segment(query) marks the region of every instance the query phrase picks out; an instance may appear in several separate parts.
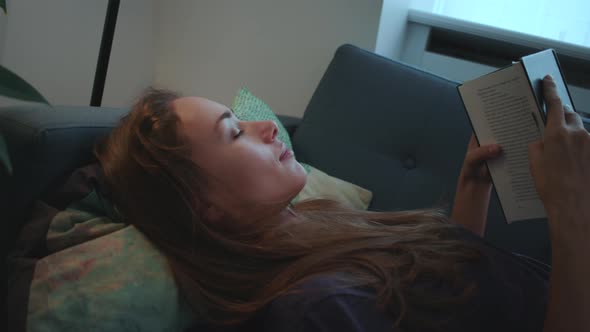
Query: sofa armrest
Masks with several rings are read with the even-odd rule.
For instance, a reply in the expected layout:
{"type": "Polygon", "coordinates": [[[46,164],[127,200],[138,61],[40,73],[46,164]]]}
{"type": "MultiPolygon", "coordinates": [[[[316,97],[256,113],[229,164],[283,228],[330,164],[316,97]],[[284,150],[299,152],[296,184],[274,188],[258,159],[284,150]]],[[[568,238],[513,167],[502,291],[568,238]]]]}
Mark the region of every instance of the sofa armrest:
{"type": "Polygon", "coordinates": [[[292,139],[295,132],[301,121],[301,118],[292,116],[284,115],[277,115],[277,116],[283,125],[286,129],[288,133],[290,138],[292,139]]]}
{"type": "Polygon", "coordinates": [[[93,160],[93,146],[97,139],[107,134],[127,111],[123,109],[88,107],[73,107],[33,105],[34,106],[16,106],[0,107],[0,133],[6,142],[13,170],[12,176],[0,170],[0,211],[2,211],[2,223],[3,231],[9,241],[13,241],[22,223],[34,201],[48,189],[74,169],[93,160]]]}

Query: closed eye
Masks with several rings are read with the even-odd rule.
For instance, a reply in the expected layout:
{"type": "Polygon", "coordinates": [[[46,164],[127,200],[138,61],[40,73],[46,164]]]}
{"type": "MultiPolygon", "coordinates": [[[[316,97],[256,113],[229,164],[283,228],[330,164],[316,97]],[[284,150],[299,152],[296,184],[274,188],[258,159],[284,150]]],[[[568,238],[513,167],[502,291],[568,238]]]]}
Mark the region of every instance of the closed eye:
{"type": "Polygon", "coordinates": [[[238,133],[232,137],[234,138],[235,139],[236,139],[242,135],[243,134],[243,130],[238,130],[238,133]]]}

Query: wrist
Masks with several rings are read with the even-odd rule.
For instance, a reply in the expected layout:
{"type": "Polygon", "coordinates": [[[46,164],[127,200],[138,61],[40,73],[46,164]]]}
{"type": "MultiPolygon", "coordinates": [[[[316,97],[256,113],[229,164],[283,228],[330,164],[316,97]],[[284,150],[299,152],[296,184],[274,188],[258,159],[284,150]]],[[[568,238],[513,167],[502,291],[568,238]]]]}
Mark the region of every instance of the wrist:
{"type": "Polygon", "coordinates": [[[586,252],[590,253],[590,243],[588,240],[590,237],[590,211],[584,205],[580,205],[570,207],[562,206],[548,206],[546,209],[552,246],[556,248],[566,249],[571,246],[578,247],[582,245],[588,248],[586,252]]]}
{"type": "Polygon", "coordinates": [[[482,193],[491,192],[492,186],[490,182],[472,179],[464,177],[460,177],[458,182],[457,189],[458,193],[460,191],[472,193],[482,193]]]}
{"type": "Polygon", "coordinates": [[[491,185],[479,183],[475,183],[471,181],[459,181],[454,201],[453,208],[451,212],[451,218],[454,222],[462,225],[473,232],[483,237],[485,232],[488,208],[491,192],[491,185]]]}

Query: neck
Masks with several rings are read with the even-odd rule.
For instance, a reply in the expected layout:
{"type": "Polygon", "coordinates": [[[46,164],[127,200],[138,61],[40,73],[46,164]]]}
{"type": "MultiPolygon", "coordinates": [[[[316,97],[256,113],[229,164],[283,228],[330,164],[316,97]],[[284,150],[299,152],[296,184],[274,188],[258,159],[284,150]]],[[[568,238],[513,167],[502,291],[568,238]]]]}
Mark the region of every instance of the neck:
{"type": "Polygon", "coordinates": [[[297,213],[291,208],[292,207],[288,205],[279,209],[275,212],[271,214],[266,218],[262,219],[267,220],[272,223],[283,224],[289,222],[296,221],[297,219],[297,213]]]}
{"type": "Polygon", "coordinates": [[[253,213],[250,211],[250,215],[258,215],[255,217],[246,218],[239,216],[234,216],[234,220],[239,223],[245,221],[247,225],[259,224],[282,224],[288,222],[295,221],[299,218],[297,214],[292,208],[289,204],[280,207],[278,206],[269,208],[267,207],[263,210],[259,210],[258,213],[253,213]]]}
{"type": "Polygon", "coordinates": [[[280,223],[286,223],[284,222],[294,221],[297,219],[297,215],[293,209],[289,206],[288,206],[284,208],[279,212],[279,219],[280,223]]]}

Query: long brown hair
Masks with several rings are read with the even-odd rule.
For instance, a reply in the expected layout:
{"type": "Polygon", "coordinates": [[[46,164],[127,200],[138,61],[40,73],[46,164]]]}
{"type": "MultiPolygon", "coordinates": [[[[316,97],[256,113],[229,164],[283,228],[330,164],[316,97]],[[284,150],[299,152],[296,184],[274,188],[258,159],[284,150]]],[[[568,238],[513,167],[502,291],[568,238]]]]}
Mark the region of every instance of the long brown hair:
{"type": "Polygon", "coordinates": [[[207,178],[199,167],[189,159],[191,149],[177,131],[179,120],[172,108],[172,102],[179,95],[165,90],[149,89],[136,103],[130,112],[101,144],[96,145],[95,153],[101,163],[113,200],[125,219],[146,235],[167,257],[180,289],[186,296],[198,318],[214,324],[235,324],[245,321],[274,299],[293,290],[298,285],[316,276],[338,275],[344,287],[371,286],[376,292],[378,307],[391,313],[402,327],[433,327],[447,321],[476,288],[461,279],[463,268],[470,262],[479,260],[482,256],[480,250],[457,237],[459,227],[450,223],[442,210],[430,209],[395,212],[357,211],[327,199],[308,200],[293,206],[298,222],[260,224],[254,229],[234,234],[218,228],[204,218],[203,208],[207,203],[207,178]],[[438,291],[439,287],[423,287],[429,280],[438,285],[442,283],[459,291],[452,293],[438,291]]]}

